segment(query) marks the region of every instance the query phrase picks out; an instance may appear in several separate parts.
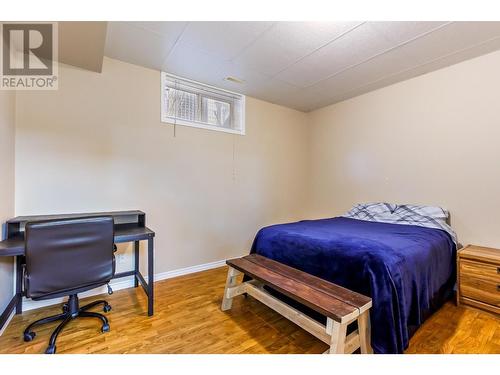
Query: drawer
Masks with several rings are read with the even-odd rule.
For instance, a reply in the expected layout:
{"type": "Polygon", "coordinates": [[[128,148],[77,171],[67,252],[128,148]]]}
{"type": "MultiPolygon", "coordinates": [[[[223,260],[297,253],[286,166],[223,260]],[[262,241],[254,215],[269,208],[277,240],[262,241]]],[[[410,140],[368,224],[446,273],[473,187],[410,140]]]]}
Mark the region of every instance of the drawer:
{"type": "Polygon", "coordinates": [[[462,275],[460,277],[460,294],[465,297],[489,304],[500,308],[500,282],[491,281],[474,277],[469,277],[462,275]]]}
{"type": "Polygon", "coordinates": [[[500,284],[500,265],[485,263],[478,262],[467,260],[462,259],[459,263],[460,271],[460,280],[464,279],[475,278],[500,284]]]}

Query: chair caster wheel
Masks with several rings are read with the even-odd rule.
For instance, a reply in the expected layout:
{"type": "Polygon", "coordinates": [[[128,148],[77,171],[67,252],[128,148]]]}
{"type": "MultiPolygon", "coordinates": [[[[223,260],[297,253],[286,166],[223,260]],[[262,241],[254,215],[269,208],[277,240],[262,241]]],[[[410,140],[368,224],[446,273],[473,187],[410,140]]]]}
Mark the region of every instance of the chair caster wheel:
{"type": "Polygon", "coordinates": [[[109,324],[104,324],[101,329],[102,333],[108,332],[110,331],[110,327],[109,324]]]}
{"type": "Polygon", "coordinates": [[[112,310],[111,305],[106,305],[103,307],[103,311],[106,313],[112,310]]]}
{"type": "Polygon", "coordinates": [[[36,334],[35,332],[27,332],[29,333],[24,333],[24,340],[25,342],[29,342],[33,340],[35,338],[36,334]]]}
{"type": "Polygon", "coordinates": [[[55,354],[56,352],[56,346],[54,345],[55,346],[50,346],[46,348],[45,354],[55,354]]]}

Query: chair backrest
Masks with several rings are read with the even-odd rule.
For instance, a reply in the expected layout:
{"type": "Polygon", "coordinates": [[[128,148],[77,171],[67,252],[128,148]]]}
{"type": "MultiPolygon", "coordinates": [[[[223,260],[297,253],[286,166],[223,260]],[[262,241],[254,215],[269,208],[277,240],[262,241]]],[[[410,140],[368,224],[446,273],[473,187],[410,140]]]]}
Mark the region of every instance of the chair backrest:
{"type": "Polygon", "coordinates": [[[108,283],[113,276],[115,271],[113,246],[114,242],[114,228],[113,217],[105,217],[80,218],[27,223],[25,227],[25,245],[26,265],[25,286],[28,297],[35,299],[42,299],[74,294],[108,283]]]}

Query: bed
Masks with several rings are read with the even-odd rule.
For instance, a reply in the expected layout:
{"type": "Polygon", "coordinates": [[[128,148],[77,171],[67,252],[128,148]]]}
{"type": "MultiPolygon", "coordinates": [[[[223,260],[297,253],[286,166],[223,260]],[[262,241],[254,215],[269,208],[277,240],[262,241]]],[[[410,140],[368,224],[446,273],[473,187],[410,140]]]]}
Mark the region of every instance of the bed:
{"type": "Polygon", "coordinates": [[[444,216],[448,213],[443,209],[443,218],[430,217],[429,224],[411,209],[411,215],[407,211],[409,206],[387,205],[385,213],[376,212],[379,206],[367,211],[363,205],[358,205],[343,217],[315,220],[309,220],[292,223],[275,225],[261,229],[256,236],[251,251],[371,297],[373,301],[371,316],[373,349],[375,353],[402,353],[408,346],[410,337],[429,315],[443,304],[451,295],[455,279],[456,236],[444,223],[444,216]]]}

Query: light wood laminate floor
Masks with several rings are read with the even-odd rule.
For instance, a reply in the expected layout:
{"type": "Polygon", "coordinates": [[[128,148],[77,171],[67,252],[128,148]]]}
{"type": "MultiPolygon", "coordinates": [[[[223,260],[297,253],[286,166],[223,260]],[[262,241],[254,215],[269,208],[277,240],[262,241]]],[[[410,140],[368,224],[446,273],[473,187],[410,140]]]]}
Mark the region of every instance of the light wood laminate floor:
{"type": "MultiPolygon", "coordinates": [[[[226,277],[226,268],[224,267],[155,283],[155,316],[147,317],[145,294],[139,288],[117,291],[113,294],[82,299],[81,304],[104,297],[114,308],[108,315],[111,331],[102,335],[99,323],[96,319],[77,319],[69,323],[57,341],[57,353],[321,353],[328,349],[326,345],[252,298],[237,297],[234,301],[232,311],[220,312],[220,304],[226,277]]],[[[500,353],[500,318],[492,314],[467,307],[457,307],[450,301],[429,319],[417,332],[411,341],[407,353],[500,353]]],[[[37,337],[31,343],[25,343],[22,338],[22,332],[29,323],[37,319],[60,312],[59,305],[27,312],[14,318],[0,339],[0,353],[43,353],[56,323],[45,325],[36,330],[37,337]]]]}

